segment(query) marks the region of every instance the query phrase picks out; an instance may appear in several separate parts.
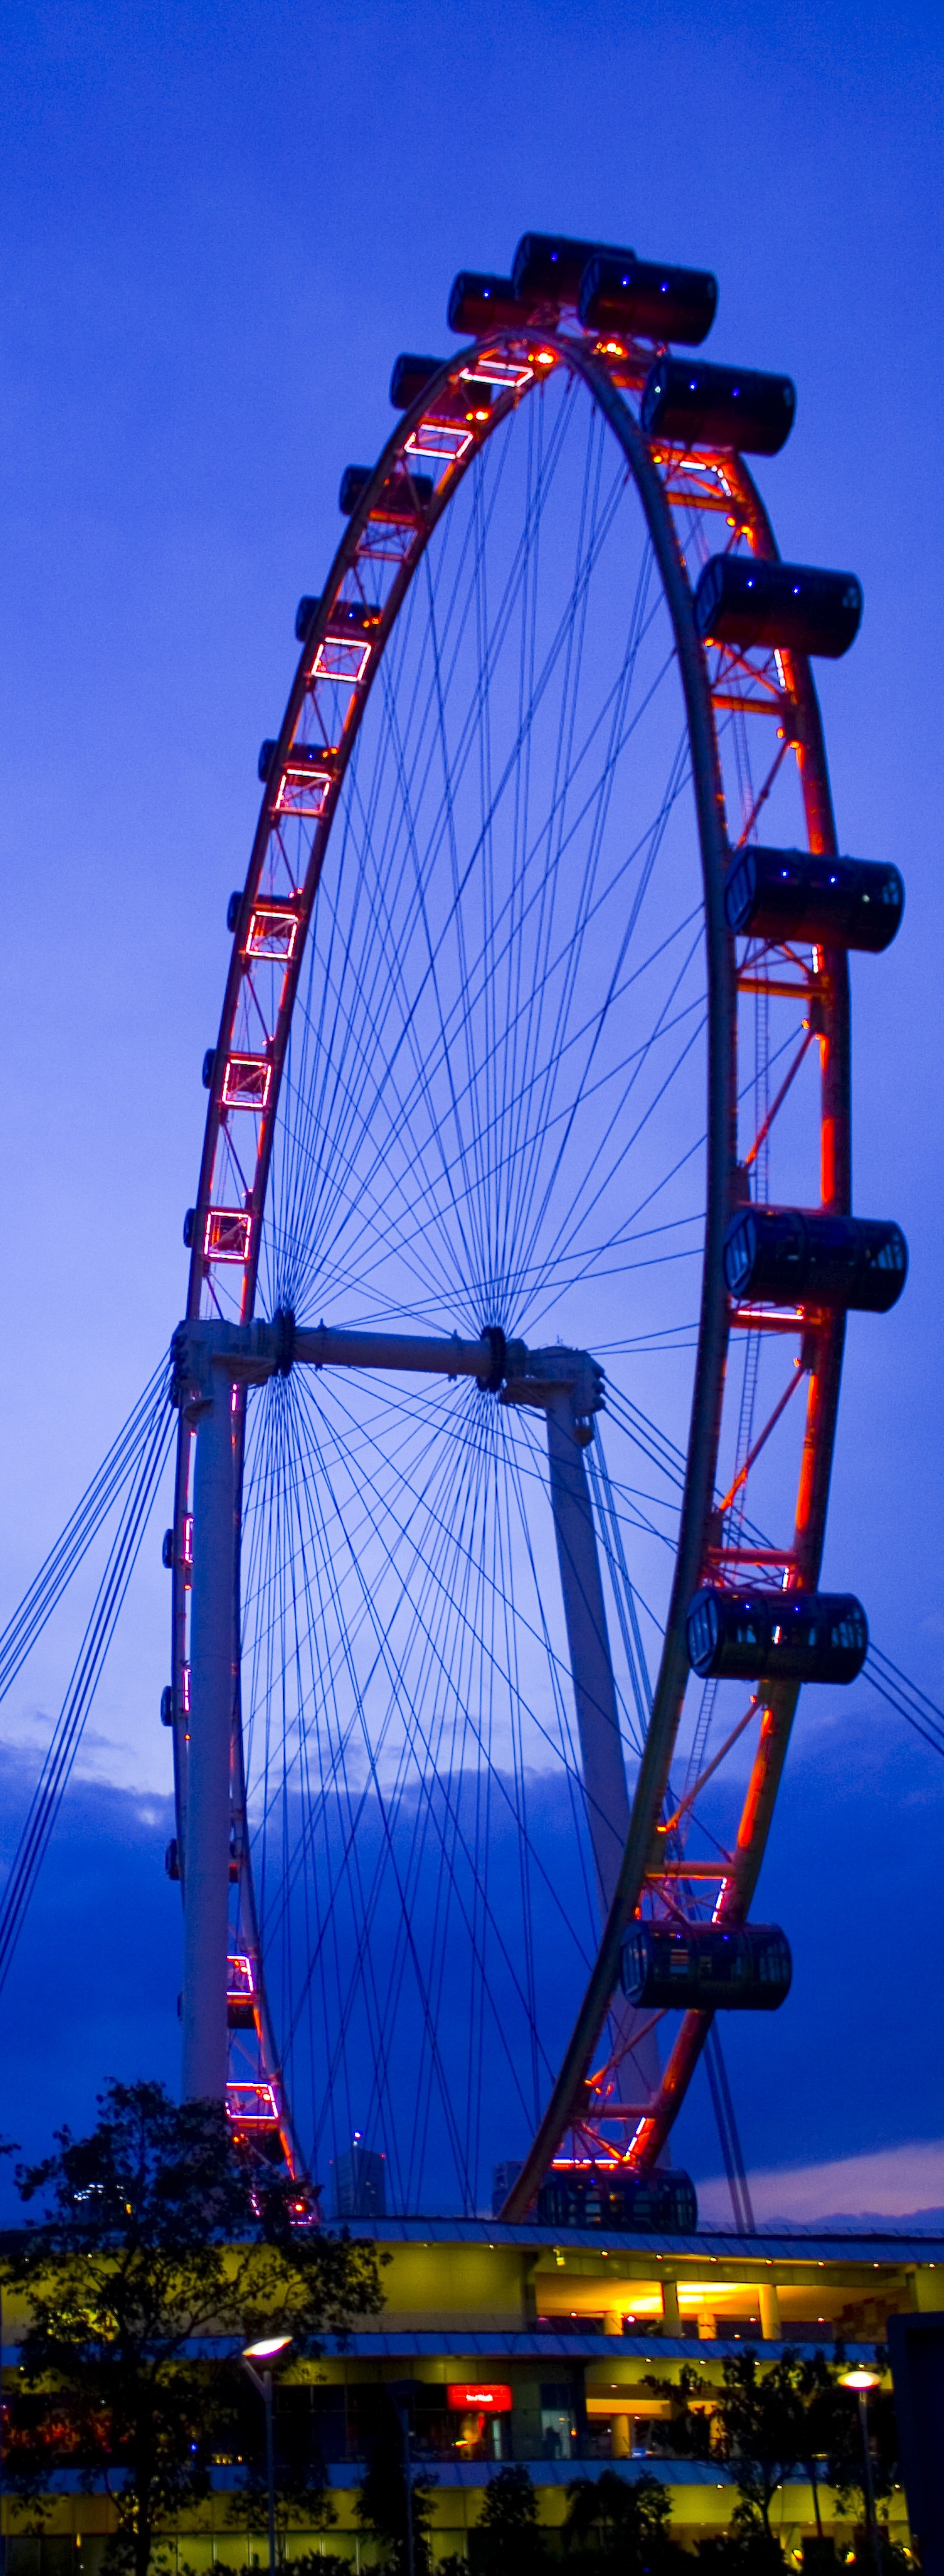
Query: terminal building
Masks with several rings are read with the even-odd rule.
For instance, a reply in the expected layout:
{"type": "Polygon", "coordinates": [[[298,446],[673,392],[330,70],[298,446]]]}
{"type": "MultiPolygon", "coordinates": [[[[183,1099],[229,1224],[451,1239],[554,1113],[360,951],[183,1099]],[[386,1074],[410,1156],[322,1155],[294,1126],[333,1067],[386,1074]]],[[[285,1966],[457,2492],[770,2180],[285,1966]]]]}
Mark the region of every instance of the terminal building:
{"type": "MultiPolygon", "coordinates": [[[[284,2537],[285,2558],[329,2553],[365,2570],[377,2561],[376,2545],[357,2525],[356,2503],[381,2389],[393,2390],[409,2431],[414,2474],[432,2478],[432,2562],[465,2550],[488,2480],[505,2461],[526,2463],[549,2534],[563,2523],[568,2482],[612,2468],[629,2480],[647,2472],[669,2490],[675,2536],[687,2547],[726,2527],[737,2499],[731,2472],[716,2462],[671,2457],[672,2389],[685,2365],[697,2373],[697,2402],[711,2410],[726,2356],[750,2344],[770,2362],[788,2345],[873,2365],[886,2340],[889,2318],[944,2308],[944,2234],[740,2235],[702,2230],[685,2238],[571,2229],[552,2242],[538,2224],[387,2219],[350,2221],[352,2235],[374,2239],[383,2255],[384,2310],[312,2362],[286,2364],[277,2383],[276,2430],[305,2427],[306,2453],[328,2489],[335,2520],[328,2532],[290,2526],[284,2537]]],[[[42,2539],[30,2535],[7,2504],[8,2576],[65,2576],[77,2567],[95,2576],[109,2526],[107,2498],[78,2491],[57,2496],[42,2539]]],[[[216,2565],[235,2570],[266,2566],[265,2499],[260,2497],[258,2533],[234,2529],[230,2498],[241,2477],[237,2462],[219,2462],[208,2502],[176,2534],[180,2564],[202,2576],[216,2565]]],[[[800,2477],[778,2491],[771,2518],[796,2566],[816,2526],[811,2486],[800,2477]]],[[[844,2552],[853,2548],[853,2517],[824,2486],[818,2495],[824,2527],[844,2552]]],[[[892,2540],[909,2545],[904,2494],[899,2488],[880,2507],[892,2540]]],[[[338,2191],[381,2187],[367,2167],[338,2176],[338,2191]]],[[[5,2318],[5,2365],[15,2366],[16,2318],[5,2318]]]]}

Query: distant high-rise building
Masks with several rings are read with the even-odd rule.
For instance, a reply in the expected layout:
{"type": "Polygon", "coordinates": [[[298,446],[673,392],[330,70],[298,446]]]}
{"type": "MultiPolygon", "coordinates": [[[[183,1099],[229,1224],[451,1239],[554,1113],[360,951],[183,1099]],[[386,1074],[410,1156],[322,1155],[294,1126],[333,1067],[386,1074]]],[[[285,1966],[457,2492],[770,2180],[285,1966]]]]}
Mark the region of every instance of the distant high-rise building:
{"type": "Polygon", "coordinates": [[[334,2166],[334,2215],[340,2219],[367,2218],[373,2220],[384,2216],[386,2211],[385,2188],[385,2156],[367,2148],[356,2138],[351,2147],[338,2157],[334,2166]]]}
{"type": "Polygon", "coordinates": [[[521,2159],[517,2160],[506,2160],[494,2166],[493,2171],[492,2216],[498,2216],[505,2200],[521,2170],[521,2159]]]}

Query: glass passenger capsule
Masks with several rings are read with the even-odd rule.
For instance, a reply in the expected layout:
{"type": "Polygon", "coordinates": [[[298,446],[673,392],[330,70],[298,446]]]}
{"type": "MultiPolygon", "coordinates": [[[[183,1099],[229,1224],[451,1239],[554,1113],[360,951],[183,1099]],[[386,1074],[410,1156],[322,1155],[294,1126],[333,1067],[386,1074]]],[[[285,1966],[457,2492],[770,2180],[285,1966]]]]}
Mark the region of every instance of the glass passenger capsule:
{"type": "Polygon", "coordinates": [[[792,1977],[792,1958],[785,1934],[776,1926],[759,1924],[727,1927],[720,1923],[685,1926],[636,1922],[630,1928],[622,1945],[621,1982],[624,1993],[635,2006],[656,2009],[725,2009],[776,2010],[787,1997],[792,1977]]]}
{"type": "Polygon", "coordinates": [[[442,359],[402,352],[395,360],[390,378],[389,397],[392,406],[402,411],[410,409],[444,365],[442,359]]]}
{"type": "Polygon", "coordinates": [[[581,282],[578,310],[582,326],[589,331],[615,330],[660,341],[673,341],[696,345],[705,339],[715,318],[718,295],[717,279],[709,272],[640,261],[628,263],[601,256],[589,262],[581,282]]]}
{"type": "Polygon", "coordinates": [[[780,452],[794,424],[797,390],[788,376],[665,356],[657,360],[647,379],[642,395],[641,424],[648,436],[679,444],[770,455],[780,452]]]}
{"type": "Polygon", "coordinates": [[[447,319],[449,328],[467,338],[479,338],[492,329],[499,330],[527,324],[530,305],[516,296],[511,279],[489,273],[460,272],[453,281],[448,300],[447,319]]]}
{"type": "Polygon", "coordinates": [[[868,1625],[863,1607],[854,1595],[796,1591],[790,1593],[763,1587],[733,1590],[707,1585],[694,1594],[687,1613],[686,1639],[689,1662],[701,1678],[809,1682],[850,1683],[859,1674],[868,1649],[868,1625]]]}
{"type": "Polygon", "coordinates": [[[725,886],[725,909],[729,926],[737,935],[783,942],[789,940],[879,953],[891,943],[900,925],[904,906],[904,887],[899,871],[891,864],[750,846],[734,857],[725,886]]]}
{"type": "Polygon", "coordinates": [[[904,1288],[908,1265],[907,1243],[899,1226],[892,1220],[870,1220],[828,1211],[757,1205],[738,1208],[726,1227],[723,1255],[725,1277],[730,1293],[740,1301],[793,1305],[817,1304],[832,1308],[885,1312],[895,1305],[904,1288]]]}
{"type": "Polygon", "coordinates": [[[694,2185],[684,2169],[665,2169],[641,2176],[602,2165],[550,2167],[537,2193],[538,2223],[551,2228],[598,2228],[603,2230],[687,2234],[697,2229],[697,2200],[694,2185]]]}
{"type": "Polygon", "coordinates": [[[512,264],[512,284],[515,297],[528,302],[551,302],[576,306],[584,273],[590,262],[600,256],[625,265],[634,261],[635,253],[629,248],[569,237],[527,233],[518,243],[512,264]]]}
{"type": "Polygon", "coordinates": [[[699,579],[694,604],[696,626],[703,641],[737,645],[744,651],[762,647],[836,659],[843,655],[854,641],[862,618],[863,596],[858,578],[850,573],[785,563],[765,562],[752,555],[717,555],[710,558],[699,579]]]}
{"type": "MultiPolygon", "coordinates": [[[[434,488],[433,478],[427,475],[399,471],[391,475],[382,487],[371,513],[372,518],[407,525],[415,523],[422,509],[432,500],[434,488]]],[[[342,476],[339,492],[339,507],[343,515],[350,516],[355,511],[366,486],[373,479],[374,467],[347,466],[342,476]]]]}

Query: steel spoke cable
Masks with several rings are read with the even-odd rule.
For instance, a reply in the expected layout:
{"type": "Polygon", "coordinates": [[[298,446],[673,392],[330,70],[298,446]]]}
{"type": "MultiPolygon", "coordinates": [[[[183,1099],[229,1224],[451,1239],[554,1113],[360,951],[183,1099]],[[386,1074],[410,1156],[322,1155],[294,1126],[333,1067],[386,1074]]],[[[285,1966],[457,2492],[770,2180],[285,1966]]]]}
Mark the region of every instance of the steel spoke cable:
{"type": "MultiPolygon", "coordinates": [[[[398,1222],[401,1228],[411,1221],[415,1224],[420,1205],[431,1200],[431,1186],[426,1184],[418,1205],[416,1194],[416,1182],[422,1178],[422,1165],[415,1156],[410,1166],[410,1177],[414,1184],[414,1198],[399,1221],[382,1218],[377,1228],[377,1259],[383,1244],[402,1250],[406,1249],[406,1238],[395,1230],[398,1222]]],[[[377,1203],[369,1189],[365,1191],[358,1173],[356,1193],[353,1180],[349,1195],[335,1177],[336,1194],[345,1200],[349,1207],[363,1217],[365,1199],[373,1217],[377,1203]]],[[[305,1150],[310,1154],[313,1168],[319,1165],[323,1173],[323,1161],[313,1141],[305,1150]]],[[[637,969],[618,990],[621,997],[626,992],[643,969],[637,969]]],[[[579,1043],[584,1033],[581,1029],[567,1041],[568,1045],[579,1043]]],[[[640,1050],[634,1050],[623,1064],[632,1063],[640,1050]]],[[[670,934],[670,939],[676,937],[688,925],[681,923],[678,932],[670,934]]],[[[620,1070],[617,1066],[607,1078],[613,1080],[620,1070]]],[[[288,1086],[294,1092],[294,1085],[289,1071],[288,1086]]],[[[538,1068],[529,1079],[538,1080],[538,1068]]],[[[660,944],[663,951],[671,942],[667,941],[660,944]]],[[[278,1225],[283,1226],[286,1220],[279,1218],[278,1225]]]]}
{"type": "MultiPolygon", "coordinates": [[[[364,1993],[369,2021],[374,2033],[374,2053],[376,2058],[382,2027],[382,2005],[371,1973],[364,1993]]],[[[319,1623],[323,1623],[323,1602],[321,1586],[313,1604],[308,1568],[309,1549],[304,1549],[301,1554],[302,1576],[309,1602],[309,1621],[313,1633],[319,1623]]],[[[278,1893],[280,1913],[287,1938],[289,1878],[283,1854],[278,1893]]],[[[340,2055],[331,2064],[332,2099],[342,2065],[346,2065],[346,2017],[342,2012],[340,2030],[340,2055]]],[[[290,2049],[302,2004],[297,1996],[293,2007],[291,1997],[288,2003],[293,2018],[287,2036],[287,2043],[290,2049]]],[[[297,1408],[297,1392],[292,1402],[283,1401],[283,1419],[287,1427],[291,1415],[297,1408]]],[[[339,1981],[338,1992],[343,1994],[344,1980],[340,1955],[335,1949],[335,1966],[339,1981]]],[[[353,1867],[360,1887],[360,1851],[353,1852],[353,1867]]],[[[342,1748],[341,1769],[345,1797],[350,1799],[342,1748]]],[[[314,1543],[316,1565],[321,1562],[325,1550],[319,1547],[316,1531],[314,1543]]],[[[306,1491],[310,1526],[313,1495],[306,1491]]],[[[319,1932],[323,1922],[322,1913],[319,1918],[319,1932]]],[[[324,1591],[330,1588],[330,1574],[324,1591]]],[[[300,1491],[296,1483],[296,1501],[300,1491]]]]}
{"type": "MultiPolygon", "coordinates": [[[[546,1656],[556,1669],[560,1660],[552,1648],[546,1627],[537,1630],[520,1609],[517,1614],[520,1627],[524,1634],[542,1645],[546,1656]]],[[[362,1497],[366,1502],[371,1493],[377,1491],[379,1508],[385,1508],[384,1497],[363,1463],[360,1470],[362,1497]]],[[[450,1524],[444,1515],[432,1515],[435,1544],[448,1544],[452,1535],[450,1524]]],[[[441,1573],[435,1559],[423,1559],[423,1569],[437,1585],[441,1580],[441,1573]]],[[[554,1742],[537,1713],[531,1710],[531,1723],[553,1749],[554,1742]]],[[[424,1497],[421,1487],[407,1483],[404,1490],[412,1504],[422,1503],[424,1497]]],[[[401,1528],[397,1533],[412,1545],[416,1543],[412,1522],[409,1531],[401,1528]]],[[[571,1765],[583,1795],[577,1757],[571,1752],[571,1765]]],[[[479,1737],[479,1750],[485,1756],[485,1748],[479,1737]]],[[[502,1787],[501,1777],[497,1774],[496,1785],[502,1787]]]]}
{"type": "MultiPolygon", "coordinates": [[[[457,2171],[462,2179],[467,2205],[470,2198],[468,2178],[458,2125],[453,2112],[448,2085],[445,2078],[428,1989],[408,1909],[401,1867],[396,1854],[392,1821],[377,1768],[375,1750],[367,1726],[363,1730],[363,1743],[375,1795],[389,1871],[399,1898],[400,1920],[409,1949],[414,1983],[420,2003],[428,2047],[436,2065],[439,2096],[450,2136],[457,2171]]],[[[323,1453],[320,1460],[321,1476],[337,1513],[340,1506],[323,1453]]],[[[334,1587],[334,1568],[332,1552],[322,1552],[322,1567],[328,1584],[334,1587]]],[[[381,1653],[386,1653],[387,1639],[377,1629],[381,1653]]]]}
{"type": "MultiPolygon", "coordinates": [[[[613,691],[609,739],[591,824],[590,843],[578,896],[573,929],[574,963],[579,964],[583,938],[593,917],[592,897],[616,775],[618,748],[623,742],[625,713],[643,635],[645,603],[653,566],[651,545],[643,548],[623,665],[613,691]]],[[[572,986],[564,978],[550,1044],[546,1050],[549,1066],[556,1067],[560,1059],[572,986]]],[[[556,828],[556,850],[552,864],[552,878],[559,876],[563,852],[567,778],[556,828]]],[[[545,978],[539,976],[534,1049],[541,1033],[545,978]]],[[[545,951],[549,957],[555,887],[552,883],[545,951]]],[[[520,1212],[515,1210],[515,1236],[521,1232],[520,1212]]],[[[572,706],[571,737],[576,719],[576,694],[572,706]]],[[[513,1220],[509,1210],[509,1227],[513,1220]]]]}
{"type": "Polygon", "coordinates": [[[599,1419],[594,1423],[594,1437],[587,1452],[587,1465],[596,1522],[608,1565],[638,1722],[636,1749],[641,1755],[647,1735],[652,1705],[652,1691],[636,1607],[636,1594],[627,1567],[618,1511],[605,1457],[599,1419]]]}
{"type": "MultiPolygon", "coordinates": [[[[552,1259],[564,1227],[583,1224],[605,1195],[617,1171],[626,1163],[649,1119],[707,1024],[703,996],[698,995],[665,1026],[666,1015],[701,944],[701,930],[685,957],[654,1024],[636,1057],[634,1069],[615,1108],[611,1109],[595,1153],[593,1170],[606,1151],[659,1036],[668,1033],[701,1006],[701,1016],[683,1051],[627,1140],[614,1146],[612,1159],[594,1188],[588,1204],[577,1214],[586,1183],[575,1190],[570,1206],[559,1221],[557,1234],[547,1251],[552,1259]]],[[[542,1200],[534,1212],[530,1237],[524,1232],[524,1256],[533,1253],[541,1226],[548,1213],[552,1194],[574,1129],[578,1109],[583,1103],[583,1081],[574,1100],[568,1106],[563,1132],[556,1141],[553,1162],[545,1180],[542,1200]]]]}
{"type": "MultiPolygon", "coordinates": [[[[448,1541],[450,1534],[449,1525],[441,1514],[434,1517],[434,1531],[436,1543],[440,1545],[448,1541]]],[[[434,1559],[422,1558],[423,1570],[435,1583],[443,1581],[434,1559]]],[[[478,1753],[487,1760],[487,1749],[478,1730],[472,1727],[478,1753]]],[[[413,1546],[418,1545],[412,1523],[409,1531],[403,1530],[399,1534],[413,1546]]],[[[374,1491],[373,1480],[368,1477],[362,1467],[361,1472],[362,1489],[374,1491]]],[[[498,1790],[505,1791],[505,1785],[500,1772],[495,1772],[495,1785],[498,1790]]],[[[423,1499],[421,1491],[417,1488],[412,1491],[412,1500],[417,1503],[423,1499]]],[[[527,1623],[522,1619],[522,1614],[518,1613],[519,1623],[527,1628],[527,1623]]],[[[532,1712],[532,1723],[537,1723],[540,1731],[545,1732],[540,1726],[540,1722],[535,1720],[532,1712]]],[[[456,1553],[469,1554],[467,1549],[456,1549],[456,1553]]],[[[550,1894],[554,1895],[554,1890],[548,1881],[550,1894]]],[[[547,1740],[553,1747],[553,1738],[547,1736],[547,1740]]],[[[380,1495],[379,1500],[382,1508],[383,1499],[380,1495]]],[[[543,1634],[547,1644],[546,1629],[543,1634]]],[[[359,1574],[359,1569],[356,1564],[355,1569],[359,1574]]]]}
{"type": "MultiPolygon", "coordinates": [[[[626,1224],[635,1224],[638,1218],[679,1174],[698,1152],[704,1151],[706,1136],[703,1130],[693,1144],[689,1145],[659,1181],[655,1183],[635,1205],[626,1220],[626,1224]]],[[[796,1044],[796,1031],[792,1029],[771,1059],[771,1068],[779,1057],[796,1044]]],[[[621,1238],[618,1228],[610,1240],[614,1244],[618,1244],[621,1238]]],[[[746,1085],[738,1097],[740,1102],[750,1085],[746,1085]]],[[[570,1250],[571,1246],[564,1246],[563,1250],[570,1250]]]]}
{"type": "Polygon", "coordinates": [[[150,1427],[156,1395],[166,1387],[169,1366],[165,1354],[154,1371],[140,1397],[0,1636],[0,1698],[7,1693],[43,1628],[60,1601],[77,1568],[102,1527],[118,1493],[134,1471],[150,1427]]]}
{"type": "Polygon", "coordinates": [[[899,1667],[870,1639],[864,1670],[867,1679],[888,1705],[912,1727],[934,1751],[944,1754],[944,1711],[904,1675],[899,1667]]]}
{"type": "Polygon", "coordinates": [[[159,1401],[153,1405],[148,1434],[100,1583],[52,1742],[48,1749],[4,1889],[0,1934],[0,1987],[5,1981],[35,1884],[57,1817],[167,1459],[176,1426],[164,1386],[159,1401]]]}

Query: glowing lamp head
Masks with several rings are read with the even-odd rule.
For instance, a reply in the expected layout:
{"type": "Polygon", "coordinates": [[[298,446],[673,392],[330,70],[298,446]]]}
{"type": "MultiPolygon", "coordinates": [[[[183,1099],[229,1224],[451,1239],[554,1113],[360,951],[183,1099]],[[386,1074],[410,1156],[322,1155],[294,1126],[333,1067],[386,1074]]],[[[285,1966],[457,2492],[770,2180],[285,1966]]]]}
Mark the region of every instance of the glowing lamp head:
{"type": "Polygon", "coordinates": [[[866,2368],[852,2368],[840,2374],[840,2384],[857,2393],[865,2393],[879,2386],[881,2374],[877,2371],[866,2368]]]}
{"type": "Polygon", "coordinates": [[[551,368],[555,364],[556,354],[553,350],[543,349],[537,352],[535,356],[535,364],[543,369],[551,368]]]}
{"type": "Polygon", "coordinates": [[[242,2349],[242,2359],[265,2361],[274,2359],[287,2350],[293,2339],[289,2334],[259,2340],[242,2349]]]}

